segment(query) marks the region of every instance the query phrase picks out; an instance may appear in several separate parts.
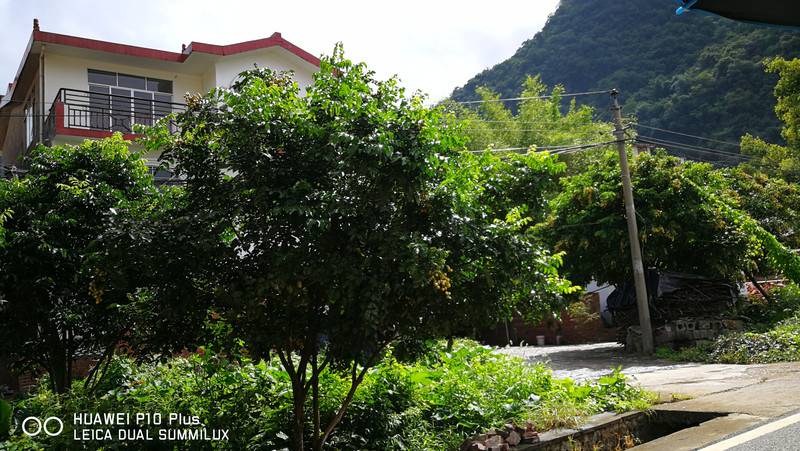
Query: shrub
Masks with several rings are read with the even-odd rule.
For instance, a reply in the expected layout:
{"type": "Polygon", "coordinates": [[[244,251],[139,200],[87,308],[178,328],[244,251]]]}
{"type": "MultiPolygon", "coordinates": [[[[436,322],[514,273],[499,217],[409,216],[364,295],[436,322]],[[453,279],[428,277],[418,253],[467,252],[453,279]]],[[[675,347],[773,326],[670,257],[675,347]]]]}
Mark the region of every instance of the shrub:
{"type": "Polygon", "coordinates": [[[754,324],[753,328],[758,331],[765,331],[781,321],[785,320],[794,316],[800,312],[800,288],[795,284],[790,284],[783,287],[775,287],[768,291],[771,298],[771,302],[767,302],[760,298],[752,299],[743,305],[742,314],[751,320],[754,324]]]}
{"type": "MultiPolygon", "coordinates": [[[[494,353],[492,349],[467,341],[457,341],[449,353],[439,343],[430,354],[413,363],[401,363],[390,354],[368,374],[353,401],[351,409],[331,438],[326,448],[345,450],[433,450],[454,449],[467,437],[511,421],[523,422],[531,419],[539,430],[555,427],[573,427],[588,415],[608,410],[617,411],[648,408],[653,399],[648,393],[629,385],[618,370],[594,382],[577,383],[567,379],[555,379],[546,367],[528,365],[521,359],[494,353]]],[[[74,412],[173,412],[198,416],[207,428],[230,428],[230,442],[210,443],[220,448],[241,449],[280,449],[288,446],[292,404],[290,380],[277,361],[255,363],[245,359],[235,362],[208,349],[187,358],[175,358],[160,364],[136,364],[124,359],[114,360],[113,374],[100,390],[101,396],[93,398],[85,395],[79,383],[74,386],[71,395],[55,395],[45,387],[16,405],[28,415],[72,418],[74,412]]],[[[65,432],[56,438],[36,437],[36,443],[17,434],[0,447],[35,447],[54,448],[74,446],[70,421],[65,421],[65,432]]],[[[323,400],[344,396],[349,387],[348,376],[325,370],[319,382],[323,400]]],[[[187,442],[175,444],[180,449],[208,448],[209,442],[187,442]]],[[[109,448],[138,447],[141,443],[103,443],[109,448]]],[[[333,402],[321,405],[322,414],[330,414],[337,406],[333,402]]]]}
{"type": "Polygon", "coordinates": [[[714,342],[676,350],[668,348],[659,348],[656,352],[657,357],[676,361],[691,362],[748,364],[759,363],[770,363],[790,361],[800,361],[800,316],[795,316],[780,322],[771,329],[764,332],[739,332],[726,334],[717,338],[714,342]]]}
{"type": "Polygon", "coordinates": [[[709,355],[709,360],[714,362],[743,364],[756,363],[768,363],[800,360],[800,317],[796,316],[781,322],[773,329],[763,333],[749,332],[730,334],[720,337],[714,344],[709,355]]]}

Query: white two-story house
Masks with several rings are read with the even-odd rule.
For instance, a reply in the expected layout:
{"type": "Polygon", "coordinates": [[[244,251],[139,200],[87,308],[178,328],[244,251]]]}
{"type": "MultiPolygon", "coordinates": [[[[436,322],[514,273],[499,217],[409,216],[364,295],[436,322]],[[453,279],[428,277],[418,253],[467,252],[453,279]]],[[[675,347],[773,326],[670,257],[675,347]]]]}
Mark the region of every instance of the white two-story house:
{"type": "MultiPolygon", "coordinates": [[[[0,166],[0,176],[15,170],[24,170],[24,156],[29,149],[39,143],[56,145],[106,137],[115,132],[122,132],[128,140],[135,138],[132,127],[136,124],[148,125],[171,112],[183,109],[184,95],[188,93],[204,93],[214,87],[229,86],[240,72],[255,66],[294,71],[296,83],[303,87],[308,86],[319,67],[319,59],[275,33],[266,38],[226,45],[220,45],[192,42],[179,52],[166,51],[42,31],[34,18],[32,33],[13,82],[9,83],[7,93],[0,97],[0,166]]],[[[156,154],[147,156],[155,167],[156,154]]]]}

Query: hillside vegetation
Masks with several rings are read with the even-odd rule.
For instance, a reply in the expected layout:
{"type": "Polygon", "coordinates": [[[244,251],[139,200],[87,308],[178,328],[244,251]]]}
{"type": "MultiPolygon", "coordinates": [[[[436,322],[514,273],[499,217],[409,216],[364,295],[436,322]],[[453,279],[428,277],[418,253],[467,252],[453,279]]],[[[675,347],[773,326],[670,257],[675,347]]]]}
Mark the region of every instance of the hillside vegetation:
{"type": "MultiPolygon", "coordinates": [[[[774,56],[795,57],[800,49],[800,33],[739,23],[696,13],[676,17],[671,2],[660,0],[622,0],[611,2],[596,0],[563,0],[542,31],[523,43],[512,57],[482,72],[454,91],[452,96],[456,101],[477,99],[476,87],[485,86],[505,97],[518,95],[527,76],[541,74],[541,81],[548,85],[562,84],[568,93],[618,87],[626,114],[635,114],[643,124],[737,142],[746,133],[780,143],[779,123],[774,113],[775,101],[772,91],[777,79],[775,74],[764,74],[763,59],[774,56]]],[[[609,100],[602,95],[578,99],[591,103],[602,116],[607,110],[609,100]]],[[[641,135],[649,135],[651,131],[642,129],[641,135]]]]}

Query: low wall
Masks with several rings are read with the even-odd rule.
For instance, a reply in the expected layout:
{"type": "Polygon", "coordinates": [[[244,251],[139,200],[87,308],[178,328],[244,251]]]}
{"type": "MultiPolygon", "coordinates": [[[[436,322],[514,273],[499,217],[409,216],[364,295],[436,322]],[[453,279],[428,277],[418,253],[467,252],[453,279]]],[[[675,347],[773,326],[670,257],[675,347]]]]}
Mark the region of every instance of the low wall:
{"type": "Polygon", "coordinates": [[[530,324],[520,317],[516,316],[507,323],[508,333],[506,333],[506,324],[500,324],[480,338],[489,345],[504,346],[508,344],[517,345],[523,342],[529,345],[536,345],[536,336],[544,336],[546,345],[559,345],[557,335],[561,336],[560,344],[577,344],[616,341],[618,334],[618,328],[606,328],[599,317],[600,309],[600,302],[598,294],[594,293],[584,297],[583,301],[586,306],[586,311],[593,317],[589,318],[572,318],[566,309],[560,313],[560,322],[550,321],[544,321],[537,324],[530,324]]]}

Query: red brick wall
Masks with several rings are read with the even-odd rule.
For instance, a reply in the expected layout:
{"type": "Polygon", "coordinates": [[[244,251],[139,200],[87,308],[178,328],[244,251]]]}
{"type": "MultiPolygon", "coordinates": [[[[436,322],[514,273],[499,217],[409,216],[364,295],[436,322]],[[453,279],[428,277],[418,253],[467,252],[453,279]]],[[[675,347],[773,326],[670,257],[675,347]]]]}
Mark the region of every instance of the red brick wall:
{"type": "MultiPolygon", "coordinates": [[[[39,380],[44,372],[34,373],[27,372],[22,374],[16,374],[9,370],[6,365],[0,363],[0,385],[8,385],[10,389],[16,392],[26,392],[37,386],[39,380]]],[[[96,361],[96,359],[84,358],[78,358],[73,363],[73,379],[80,379],[86,377],[96,361]]]]}
{"type": "MultiPolygon", "coordinates": [[[[541,335],[545,336],[546,345],[555,345],[557,340],[556,335],[561,335],[561,344],[576,344],[615,341],[617,336],[617,328],[605,328],[599,316],[600,310],[599,298],[598,294],[594,293],[585,297],[583,301],[586,305],[589,313],[596,314],[597,318],[587,320],[571,318],[566,310],[562,311],[560,317],[560,323],[544,321],[535,325],[528,324],[520,317],[514,317],[508,324],[508,337],[514,346],[523,342],[529,345],[536,345],[536,336],[541,335]]],[[[500,324],[482,338],[486,343],[501,346],[508,345],[505,324],[500,324]]]]}

